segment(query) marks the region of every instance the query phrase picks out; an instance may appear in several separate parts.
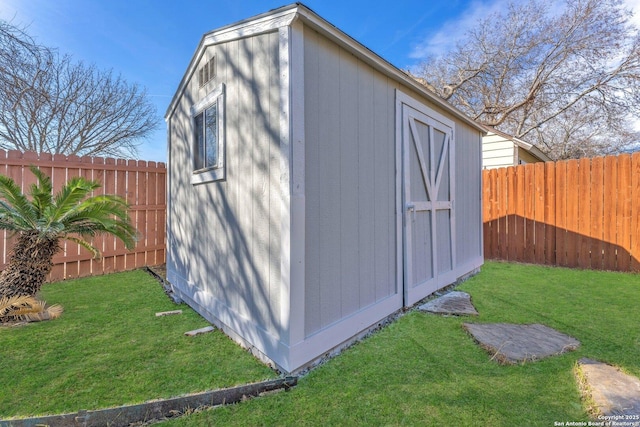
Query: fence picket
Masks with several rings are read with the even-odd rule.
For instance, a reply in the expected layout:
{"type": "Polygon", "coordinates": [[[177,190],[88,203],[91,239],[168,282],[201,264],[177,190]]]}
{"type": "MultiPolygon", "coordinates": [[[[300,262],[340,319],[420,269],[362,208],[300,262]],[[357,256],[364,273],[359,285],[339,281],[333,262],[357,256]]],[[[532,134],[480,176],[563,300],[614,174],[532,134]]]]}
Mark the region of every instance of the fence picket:
{"type": "MultiPolygon", "coordinates": [[[[93,262],[91,254],[84,248],[78,247],[78,255],[80,255],[80,259],[78,261],[78,270],[77,277],[81,277],[90,276],[92,273],[92,262],[93,262]]],[[[79,170],[79,176],[89,180],[93,180],[92,158],[88,156],[83,156],[79,159],[82,164],[79,170]]],[[[96,237],[90,240],[95,245],[98,243],[96,237]]],[[[94,191],[92,195],[96,195],[98,194],[94,191]]]]}
{"type": "MultiPolygon", "coordinates": [[[[123,159],[117,159],[116,162],[117,167],[116,174],[116,194],[126,200],[128,200],[127,197],[127,161],[123,159]]],[[[126,270],[125,255],[126,250],[124,244],[118,239],[115,240],[115,251],[114,253],[115,263],[114,267],[115,271],[122,271],[126,270]]],[[[135,219],[133,216],[132,220],[135,219]]]]}
{"type": "Polygon", "coordinates": [[[516,248],[516,253],[515,260],[519,262],[525,261],[524,249],[526,240],[525,229],[525,195],[524,197],[525,189],[525,167],[522,165],[515,167],[516,173],[516,193],[515,197],[516,209],[516,235],[517,233],[519,243],[516,248]]]}
{"type": "Polygon", "coordinates": [[[589,198],[590,194],[589,187],[591,176],[590,159],[584,158],[579,160],[578,165],[578,216],[577,220],[578,226],[577,235],[578,263],[578,267],[588,269],[591,267],[591,263],[590,254],[591,250],[589,237],[590,233],[590,202],[589,198]]]}
{"type": "Polygon", "coordinates": [[[603,269],[603,226],[604,212],[603,205],[604,179],[603,175],[604,161],[602,157],[598,157],[591,160],[591,170],[590,193],[589,199],[591,208],[590,213],[590,228],[591,264],[592,269],[603,269]]]}
{"type": "Polygon", "coordinates": [[[490,228],[491,237],[489,241],[492,252],[499,258],[498,233],[498,221],[499,215],[498,202],[499,202],[497,182],[497,169],[491,173],[491,185],[490,192],[492,196],[493,203],[491,203],[490,208],[490,215],[492,219],[491,224],[491,230],[490,228]]]}
{"type": "Polygon", "coordinates": [[[631,198],[629,197],[631,194],[631,158],[629,154],[623,154],[618,157],[618,162],[619,168],[617,189],[618,193],[626,197],[618,197],[618,219],[616,223],[617,227],[617,259],[618,269],[622,271],[628,271],[630,267],[631,233],[631,198]]]}
{"type": "Polygon", "coordinates": [[[567,226],[566,217],[566,205],[567,201],[566,190],[567,185],[566,178],[566,166],[567,162],[562,161],[555,164],[556,176],[556,243],[556,265],[561,266],[567,266],[568,264],[566,245],[567,226]]]}
{"type": "Polygon", "coordinates": [[[545,173],[544,190],[544,218],[543,220],[545,225],[544,264],[553,265],[556,263],[556,251],[555,247],[556,237],[556,202],[555,198],[556,186],[556,177],[554,164],[550,162],[544,164],[545,173]]]}
{"type": "Polygon", "coordinates": [[[516,205],[514,198],[516,194],[516,188],[517,188],[515,168],[506,168],[508,185],[506,194],[507,196],[507,231],[508,235],[507,244],[507,249],[506,260],[513,260],[517,258],[514,251],[518,244],[518,240],[516,222],[517,224],[516,205]]]}
{"type": "Polygon", "coordinates": [[[498,194],[498,200],[497,207],[498,211],[495,217],[498,228],[498,256],[502,259],[508,259],[507,248],[507,240],[508,236],[507,227],[507,217],[506,213],[507,197],[507,191],[506,170],[503,168],[497,170],[496,187],[498,194]]]}
{"type": "MultiPolygon", "coordinates": [[[[483,204],[482,202],[483,222],[483,253],[493,253],[491,250],[491,236],[492,238],[491,227],[493,219],[491,213],[491,205],[493,197],[491,193],[492,183],[491,176],[491,171],[485,170],[482,175],[483,186],[482,187],[482,196],[483,204]]],[[[497,254],[493,255],[497,257],[497,254]]]]}
{"type": "Polygon", "coordinates": [[[578,266],[578,252],[579,248],[577,238],[579,230],[578,218],[579,212],[579,183],[578,162],[575,160],[568,160],[566,166],[567,166],[566,219],[566,238],[567,266],[574,268],[578,266]]]}
{"type": "Polygon", "coordinates": [[[608,270],[617,270],[616,259],[616,228],[617,206],[617,191],[615,191],[617,183],[617,166],[616,157],[604,157],[604,200],[603,209],[604,213],[603,217],[607,219],[604,223],[603,232],[603,243],[604,247],[603,260],[603,269],[608,270]]]}
{"type": "Polygon", "coordinates": [[[534,244],[535,264],[545,264],[545,221],[545,179],[546,181],[544,163],[537,163],[533,165],[535,174],[534,179],[534,217],[535,221],[534,230],[534,244]]]}
{"type": "Polygon", "coordinates": [[[528,263],[533,263],[535,260],[534,246],[535,242],[534,229],[534,203],[535,193],[534,195],[535,185],[534,176],[535,172],[532,164],[524,165],[524,190],[523,194],[524,202],[524,236],[525,240],[524,255],[524,261],[528,263]]]}

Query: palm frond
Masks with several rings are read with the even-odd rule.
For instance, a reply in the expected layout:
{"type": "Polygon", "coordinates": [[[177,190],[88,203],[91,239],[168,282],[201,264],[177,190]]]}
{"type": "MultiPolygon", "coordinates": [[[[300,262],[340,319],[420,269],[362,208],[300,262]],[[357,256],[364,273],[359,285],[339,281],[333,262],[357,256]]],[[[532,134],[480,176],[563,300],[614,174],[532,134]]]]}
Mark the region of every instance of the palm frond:
{"type": "Polygon", "coordinates": [[[93,257],[96,259],[100,259],[101,255],[100,251],[90,243],[88,241],[81,238],[75,237],[76,236],[65,235],[64,237],[65,239],[78,244],[86,249],[91,252],[93,257]]]}
{"type": "Polygon", "coordinates": [[[33,222],[29,218],[25,218],[19,211],[5,201],[0,199],[0,223],[1,221],[0,229],[24,231],[33,229],[33,222]]]}
{"type": "Polygon", "coordinates": [[[39,218],[43,218],[45,210],[51,206],[53,202],[52,195],[53,190],[52,185],[51,178],[43,173],[40,169],[32,165],[30,167],[31,172],[36,176],[38,183],[36,184],[32,184],[30,190],[30,194],[32,198],[32,204],[36,210],[39,218]]]}
{"type": "Polygon", "coordinates": [[[0,321],[13,320],[20,320],[29,322],[46,320],[58,318],[63,312],[63,308],[59,305],[47,306],[46,302],[38,300],[31,296],[26,296],[22,295],[5,298],[0,298],[0,321]]]}
{"type": "Polygon", "coordinates": [[[88,197],[71,209],[65,213],[66,214],[59,219],[64,221],[66,218],[91,209],[92,214],[98,214],[102,211],[108,212],[118,217],[123,218],[128,215],[129,204],[122,198],[115,195],[100,195],[88,197]]]}
{"type": "Polygon", "coordinates": [[[29,304],[36,300],[33,297],[25,295],[16,296],[0,298],[0,318],[5,316],[12,311],[17,307],[21,307],[29,304]]]}
{"type": "Polygon", "coordinates": [[[107,204],[100,204],[98,205],[88,206],[82,210],[78,210],[61,219],[67,227],[73,226],[74,224],[79,223],[91,222],[93,221],[102,223],[102,222],[115,220],[118,221],[129,222],[130,219],[126,210],[123,210],[118,207],[107,204]]]}
{"type": "MultiPolygon", "coordinates": [[[[101,234],[109,234],[114,236],[122,241],[127,249],[133,249],[138,239],[137,236],[137,230],[129,224],[118,221],[110,224],[106,221],[98,223],[95,222],[90,225],[71,227],[68,228],[68,232],[91,237],[101,234]]],[[[66,235],[64,238],[67,239],[66,235]]]]}
{"type": "Polygon", "coordinates": [[[20,316],[20,320],[23,320],[29,322],[36,322],[48,320],[52,320],[60,317],[64,311],[62,305],[57,304],[50,306],[44,306],[42,311],[38,311],[30,313],[25,313],[20,316]]]}
{"type": "Polygon", "coordinates": [[[1,219],[0,220],[0,229],[5,230],[12,232],[19,232],[24,230],[22,227],[16,226],[15,222],[9,220],[1,219]]]}
{"type": "Polygon", "coordinates": [[[69,234],[75,234],[87,237],[92,237],[101,234],[109,234],[114,236],[122,241],[127,249],[133,249],[137,241],[137,230],[129,222],[107,218],[99,219],[95,219],[80,222],[80,221],[74,223],[65,228],[66,234],[62,237],[69,240],[69,234]]]}
{"type": "Polygon", "coordinates": [[[54,206],[51,218],[52,221],[60,221],[69,211],[73,211],[84,199],[88,197],[91,192],[100,187],[99,183],[95,181],[90,181],[80,177],[74,177],[54,196],[54,206]]]}
{"type": "Polygon", "coordinates": [[[128,249],[132,249],[135,245],[137,234],[137,230],[131,225],[128,210],[128,205],[125,200],[117,196],[111,195],[92,196],[84,201],[75,209],[62,218],[66,224],[65,231],[68,233],[76,233],[84,236],[88,235],[93,237],[95,234],[104,233],[111,234],[123,241],[128,249]]]}
{"type": "Polygon", "coordinates": [[[36,211],[25,195],[21,191],[20,187],[16,184],[14,180],[9,177],[0,174],[0,198],[4,199],[3,207],[8,208],[23,218],[24,222],[33,226],[35,226],[35,222],[37,218],[36,211]]]}

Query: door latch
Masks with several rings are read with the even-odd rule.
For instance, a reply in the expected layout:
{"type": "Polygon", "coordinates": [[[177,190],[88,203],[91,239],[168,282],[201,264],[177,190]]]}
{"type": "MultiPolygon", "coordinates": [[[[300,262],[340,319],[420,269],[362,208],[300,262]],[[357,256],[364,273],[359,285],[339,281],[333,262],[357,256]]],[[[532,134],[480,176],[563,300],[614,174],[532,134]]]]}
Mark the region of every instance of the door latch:
{"type": "Polygon", "coordinates": [[[407,203],[406,207],[408,212],[411,212],[412,216],[412,221],[415,222],[415,204],[411,203],[407,203]]]}

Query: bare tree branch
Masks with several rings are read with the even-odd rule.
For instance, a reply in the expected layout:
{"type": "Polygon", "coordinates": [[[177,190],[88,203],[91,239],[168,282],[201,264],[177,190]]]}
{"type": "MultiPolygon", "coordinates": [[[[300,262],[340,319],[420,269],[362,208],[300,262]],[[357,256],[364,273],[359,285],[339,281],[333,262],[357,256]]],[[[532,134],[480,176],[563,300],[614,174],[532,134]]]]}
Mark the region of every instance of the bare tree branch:
{"type": "Polygon", "coordinates": [[[137,157],[137,146],[155,127],[157,122],[155,109],[148,99],[145,90],[137,85],[128,83],[121,77],[72,60],[69,56],[61,56],[55,50],[39,45],[24,31],[0,20],[0,148],[28,151],[83,155],[97,155],[127,157],[137,157]]]}
{"type": "Polygon", "coordinates": [[[525,3],[512,3],[505,12],[489,16],[466,34],[453,51],[423,62],[418,77],[438,94],[461,109],[474,119],[524,139],[533,139],[543,151],[556,158],[621,151],[640,141],[640,135],[633,130],[633,122],[640,118],[640,33],[629,22],[630,12],[624,9],[622,0],[566,0],[562,3],[542,0],[530,0],[525,3]],[[591,147],[582,149],[566,148],[578,142],[591,147]],[[575,137],[575,143],[567,141],[575,137]]]}

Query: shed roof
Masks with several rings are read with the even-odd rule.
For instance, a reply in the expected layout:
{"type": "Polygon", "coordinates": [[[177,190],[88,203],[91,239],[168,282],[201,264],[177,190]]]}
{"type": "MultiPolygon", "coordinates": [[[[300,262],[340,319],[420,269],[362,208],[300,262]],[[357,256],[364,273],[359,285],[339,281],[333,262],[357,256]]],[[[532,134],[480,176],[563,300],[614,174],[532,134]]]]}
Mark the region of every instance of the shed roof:
{"type": "Polygon", "coordinates": [[[195,67],[207,46],[272,31],[278,28],[289,25],[296,20],[301,20],[306,25],[322,34],[379,71],[391,78],[409,87],[463,122],[484,133],[487,131],[479,124],[423,86],[409,74],[399,69],[377,54],[318,15],[302,3],[293,3],[214,30],[204,34],[180,83],[165,114],[165,120],[169,118],[175,107],[191,76],[195,71],[195,67]]]}

